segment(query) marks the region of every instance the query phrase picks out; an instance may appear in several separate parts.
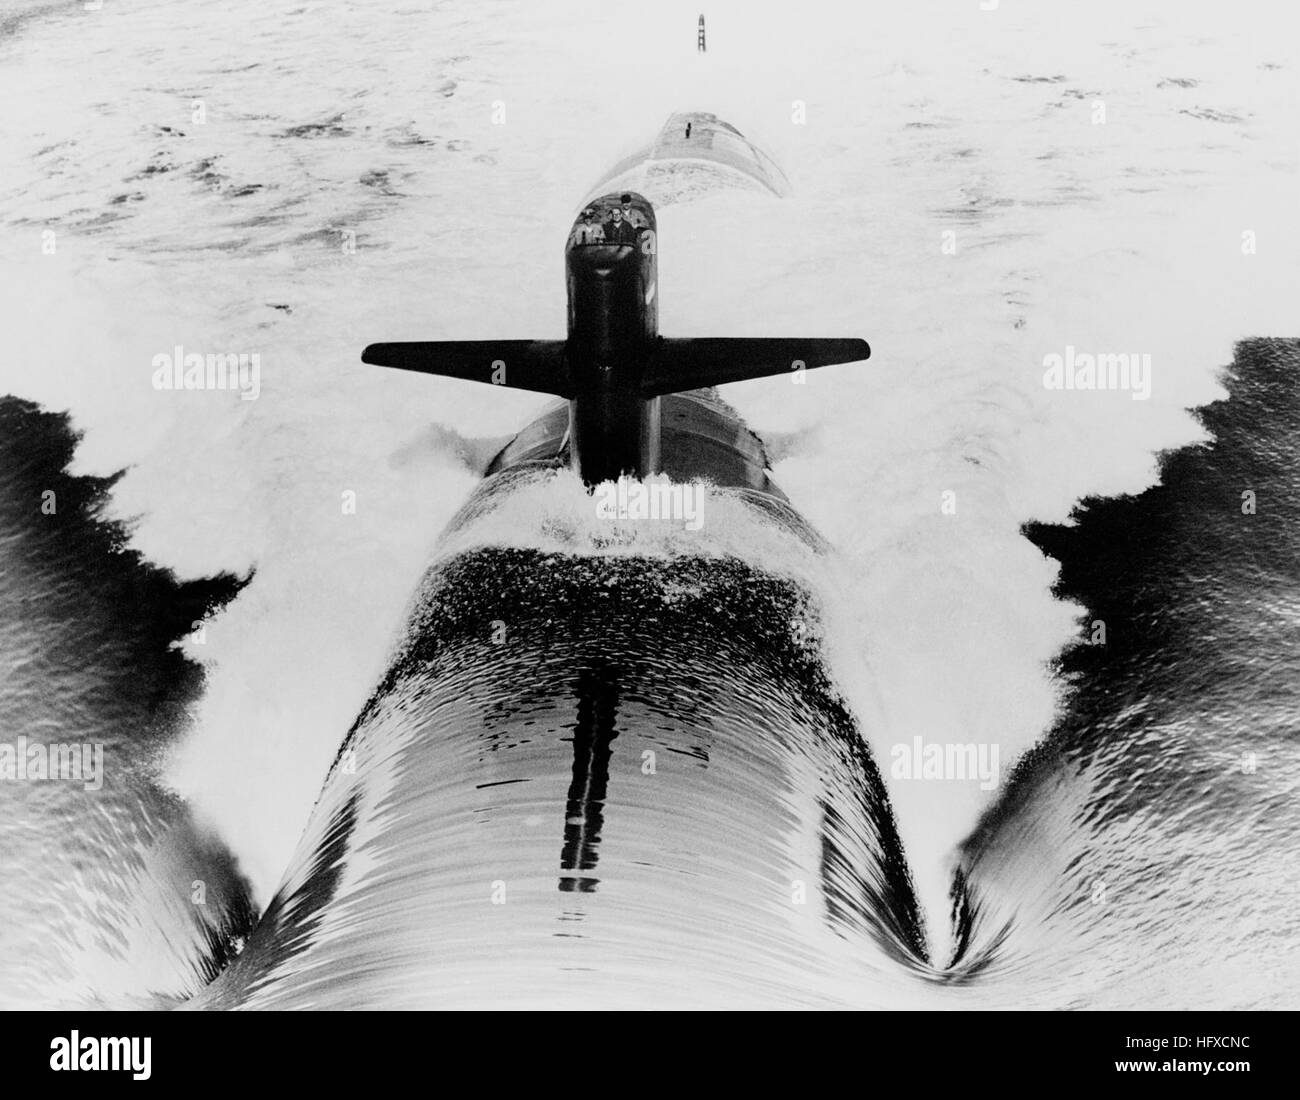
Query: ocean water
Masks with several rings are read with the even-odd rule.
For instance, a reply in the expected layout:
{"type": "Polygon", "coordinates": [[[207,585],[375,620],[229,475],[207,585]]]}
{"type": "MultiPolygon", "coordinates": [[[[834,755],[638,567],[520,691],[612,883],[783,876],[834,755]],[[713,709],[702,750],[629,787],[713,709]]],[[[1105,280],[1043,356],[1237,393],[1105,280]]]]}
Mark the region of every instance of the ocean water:
{"type": "Polygon", "coordinates": [[[76,444],[63,417],[7,397],[0,401],[0,523],[0,643],[4,672],[0,719],[5,744],[22,752],[19,737],[38,745],[98,745],[103,756],[76,780],[57,780],[31,767],[31,781],[4,779],[0,835],[0,909],[6,958],[0,1000],[4,1008],[56,1005],[152,1007],[187,1000],[218,972],[253,927],[248,885],[225,844],[201,825],[160,775],[161,758],[187,727],[186,716],[202,689],[202,669],[171,647],[200,619],[238,592],[239,580],[230,576],[180,583],[127,548],[125,529],[99,519],[113,480],[71,477],[64,472],[76,444]]]}
{"type": "MultiPolygon", "coordinates": [[[[9,883],[4,937],[33,961],[4,1004],[173,1001],[190,996],[244,942],[250,914],[305,887],[319,924],[285,935],[308,955],[364,930],[379,896],[410,920],[444,918],[451,943],[484,913],[513,913],[510,964],[468,948],[442,977],[489,987],[513,971],[591,965],[607,998],[629,1004],[672,988],[663,945],[717,960],[700,1000],[886,1005],[1260,1006],[1295,1003],[1295,480],[1296,250],[1295,16],[1276,4],[1087,4],[1049,12],[944,1],[886,13],[827,6],[712,5],[709,54],[694,52],[695,7],[608,5],[195,4],[107,1],[95,12],[76,4],[12,5],[0,22],[0,89],[9,104],[0,145],[5,392],[67,419],[5,405],[4,710],[13,733],[104,740],[123,759],[110,827],[98,802],[5,787],[9,883]],[[791,198],[685,188],[660,200],[662,327],[666,335],[854,334],[872,341],[869,364],[729,387],[726,397],[774,449],[776,479],[833,550],[821,556],[725,498],[702,532],[673,531],[611,549],[592,540],[572,481],[518,485],[507,506],[437,542],[478,481],[470,463],[541,411],[542,399],[362,367],[358,350],[370,340],[563,334],[562,228],[589,184],[679,109],[711,110],[769,149],[791,180],[791,198]],[[528,622],[606,569],[619,585],[659,593],[677,571],[725,591],[744,627],[720,640],[691,595],[673,622],[673,665],[736,704],[722,715],[695,698],[682,745],[739,746],[741,714],[759,737],[754,760],[712,770],[727,796],[711,809],[674,786],[664,822],[647,786],[602,828],[602,860],[615,874],[588,897],[551,889],[513,910],[433,853],[402,877],[400,832],[380,829],[389,797],[461,861],[496,845],[510,868],[561,858],[573,749],[476,802],[479,741],[441,740],[403,772],[419,718],[375,713],[373,690],[403,652],[403,624],[425,571],[486,570],[494,562],[530,563],[529,600],[491,620],[528,622]],[[155,391],[153,357],[176,347],[261,355],[260,394],[155,391]],[[762,698],[756,667],[775,637],[769,618],[793,599],[813,608],[817,690],[762,698]],[[1044,357],[1067,349],[1151,355],[1150,396],[1045,389],[1044,357]],[[917,739],[999,747],[998,783],[893,776],[894,750],[917,739]],[[838,882],[811,853],[820,834],[854,854],[854,875],[891,883],[853,911],[791,910],[790,881],[838,882]],[[356,911],[355,882],[323,888],[309,858],[326,834],[349,837],[388,885],[356,911]],[[362,712],[356,734],[379,761],[345,830],[311,815],[351,804],[339,747],[362,712]],[[563,903],[584,902],[598,935],[528,955],[563,903]],[[477,849],[416,793],[429,787],[491,820],[477,849]],[[778,894],[763,936],[725,933],[755,902],[746,869],[778,894]],[[687,890],[654,887],[725,849],[738,863],[687,890]],[[527,845],[505,824],[537,799],[555,810],[527,845]],[[55,552],[39,493],[71,478],[62,518],[55,552]],[[658,846],[641,874],[615,837],[658,846]],[[748,830],[725,822],[726,797],[751,812],[748,830]],[[768,817],[751,767],[774,773],[768,817]],[[84,871],[88,836],[114,854],[84,871]]],[[[629,643],[604,667],[591,656],[610,612],[564,641],[596,688],[568,681],[540,727],[580,723],[578,699],[635,697],[643,727],[670,712],[668,668],[629,643]]],[[[460,722],[523,722],[524,684],[461,682],[460,722]]],[[[408,934],[356,978],[357,1001],[395,996],[383,974],[421,941],[408,934]]],[[[633,735],[620,727],[609,758],[613,791],[633,735]]],[[[209,994],[235,997],[236,970],[209,994]]]]}

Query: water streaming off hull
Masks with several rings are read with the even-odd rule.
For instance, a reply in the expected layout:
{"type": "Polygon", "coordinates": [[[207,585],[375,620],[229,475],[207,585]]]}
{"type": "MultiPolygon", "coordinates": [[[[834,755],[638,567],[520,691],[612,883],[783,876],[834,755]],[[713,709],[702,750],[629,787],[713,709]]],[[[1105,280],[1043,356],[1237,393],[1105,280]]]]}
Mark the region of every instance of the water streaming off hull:
{"type": "Polygon", "coordinates": [[[876,997],[924,967],[919,917],[880,777],[811,647],[802,646],[788,625],[807,608],[798,588],[732,560],[575,557],[524,551],[484,550],[461,555],[431,571],[416,607],[411,637],[342,748],[289,872],[247,950],[204,1000],[209,1006],[306,1007],[549,1005],[826,1005],[859,1003],[864,983],[876,997]]]}

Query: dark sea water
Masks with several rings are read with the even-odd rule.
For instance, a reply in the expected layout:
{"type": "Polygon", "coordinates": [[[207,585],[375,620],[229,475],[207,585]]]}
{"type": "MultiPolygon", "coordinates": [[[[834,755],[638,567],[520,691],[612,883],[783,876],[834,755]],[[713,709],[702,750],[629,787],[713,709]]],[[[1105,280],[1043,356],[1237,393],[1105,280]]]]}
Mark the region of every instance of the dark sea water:
{"type": "Polygon", "coordinates": [[[1021,766],[1000,800],[965,846],[961,867],[971,889],[970,951],[988,958],[982,979],[994,994],[1077,1007],[1295,1007],[1300,989],[1300,484],[1300,341],[1256,340],[1241,343],[1226,380],[1230,397],[1197,411],[1213,441],[1163,456],[1160,484],[1135,497],[1084,501],[1068,526],[1030,526],[1028,536],[1062,564],[1058,593],[1087,607],[1086,636],[1105,623],[1105,644],[1075,646],[1060,661],[1071,690],[1059,723],[1021,766]]]}
{"type": "Polygon", "coordinates": [[[65,417],[8,397],[0,400],[0,734],[6,744],[102,745],[102,787],[93,791],[77,780],[0,780],[0,1007],[151,1006],[189,998],[216,974],[250,930],[254,917],[245,883],[224,844],[196,825],[186,806],[160,781],[162,752],[186,726],[186,709],[203,689],[201,668],[171,648],[199,619],[237,594],[242,583],[231,575],[182,584],[126,547],[127,531],[99,515],[113,480],[67,475],[76,441],[65,417]]]}

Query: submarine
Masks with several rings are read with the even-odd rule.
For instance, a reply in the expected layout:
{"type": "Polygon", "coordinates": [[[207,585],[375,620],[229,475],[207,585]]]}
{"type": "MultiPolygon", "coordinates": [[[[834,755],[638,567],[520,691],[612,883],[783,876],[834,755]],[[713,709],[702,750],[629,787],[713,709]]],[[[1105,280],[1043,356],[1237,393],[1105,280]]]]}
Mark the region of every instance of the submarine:
{"type": "MultiPolygon", "coordinates": [[[[815,642],[816,596],[759,556],[758,546],[775,546],[791,560],[819,559],[825,546],[771,479],[765,446],[715,390],[729,382],[866,359],[871,349],[860,338],[665,338],[658,333],[658,229],[651,199],[626,184],[637,166],[621,163],[582,206],[564,244],[569,319],[567,340],[483,340],[369,344],[364,363],[549,394],[560,399],[501,448],[438,544],[380,678],[341,743],[298,847],[258,925],[233,962],[188,1007],[199,1009],[359,1009],[851,1007],[927,967],[923,922],[881,774],[815,642]],[[574,526],[601,529],[590,496],[610,479],[703,477],[722,494],[703,532],[687,530],[667,553],[573,536],[574,526]],[[483,525],[497,515],[511,531],[540,513],[539,535],[506,539],[483,525]],[[731,549],[704,543],[729,527],[731,549]]],[[[734,187],[738,173],[774,194],[771,165],[712,115],[673,115],[641,164],[646,173],[734,187]]]]}

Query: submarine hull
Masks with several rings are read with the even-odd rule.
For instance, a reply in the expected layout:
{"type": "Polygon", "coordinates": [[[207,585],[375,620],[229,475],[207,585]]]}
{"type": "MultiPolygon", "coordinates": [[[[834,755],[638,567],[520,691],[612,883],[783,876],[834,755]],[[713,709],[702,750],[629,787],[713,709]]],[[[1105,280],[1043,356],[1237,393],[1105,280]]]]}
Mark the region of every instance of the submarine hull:
{"type": "MultiPolygon", "coordinates": [[[[340,751],[289,870],[244,952],[195,1005],[208,1008],[841,1007],[902,995],[908,966],[923,966],[920,920],[879,774],[815,654],[788,626],[811,612],[799,587],[729,558],[590,557],[485,547],[433,567],[421,586],[404,645],[340,751]]],[[[502,479],[548,476],[524,464],[502,479]]]]}

